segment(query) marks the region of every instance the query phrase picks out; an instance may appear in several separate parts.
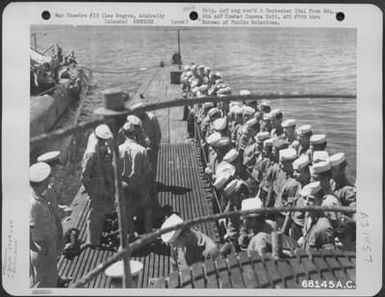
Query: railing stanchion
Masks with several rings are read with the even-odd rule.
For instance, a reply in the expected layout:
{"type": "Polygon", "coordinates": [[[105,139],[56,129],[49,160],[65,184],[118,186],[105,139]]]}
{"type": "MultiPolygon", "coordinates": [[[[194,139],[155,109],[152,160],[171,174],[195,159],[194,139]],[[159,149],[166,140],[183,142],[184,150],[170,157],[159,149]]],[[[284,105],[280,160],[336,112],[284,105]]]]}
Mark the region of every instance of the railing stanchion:
{"type": "Polygon", "coordinates": [[[115,195],[115,199],[117,206],[118,221],[119,225],[120,245],[119,250],[129,250],[122,258],[123,262],[123,288],[128,288],[132,287],[132,278],[129,261],[130,254],[127,237],[127,228],[126,211],[123,191],[122,189],[120,172],[119,151],[118,145],[116,140],[118,135],[118,130],[117,119],[111,125],[114,136],[112,140],[113,156],[114,183],[115,195]]]}

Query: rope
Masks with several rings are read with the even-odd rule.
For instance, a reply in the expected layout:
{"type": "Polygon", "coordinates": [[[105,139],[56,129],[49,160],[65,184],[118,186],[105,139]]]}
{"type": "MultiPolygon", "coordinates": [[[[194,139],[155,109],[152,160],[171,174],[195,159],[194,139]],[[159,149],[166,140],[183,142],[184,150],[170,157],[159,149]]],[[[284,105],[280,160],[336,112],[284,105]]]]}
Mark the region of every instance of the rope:
{"type": "Polygon", "coordinates": [[[59,85],[55,85],[55,86],[47,90],[43,91],[43,92],[38,94],[37,96],[42,96],[51,92],[57,89],[59,85]]]}
{"type": "Polygon", "coordinates": [[[272,214],[284,212],[300,211],[305,212],[317,212],[321,211],[326,212],[333,212],[354,213],[357,211],[349,207],[331,207],[310,206],[306,207],[290,207],[268,208],[249,210],[231,212],[225,214],[221,213],[204,217],[200,217],[189,221],[185,221],[172,227],[161,229],[155,232],[150,233],[143,238],[137,240],[129,245],[128,249],[122,249],[102,263],[97,266],[82,278],[75,282],[71,287],[83,287],[97,275],[101,273],[105,269],[125,256],[129,256],[129,252],[131,253],[158,238],[160,235],[179,229],[187,228],[193,225],[211,221],[216,221],[222,218],[233,217],[238,217],[242,215],[255,214],[272,214]]]}
{"type": "MultiPolygon", "coordinates": [[[[265,94],[239,95],[233,95],[220,97],[216,96],[209,97],[209,96],[198,98],[188,99],[182,98],[178,98],[167,101],[152,104],[148,104],[135,110],[130,110],[128,109],[119,117],[131,114],[137,114],[141,111],[148,111],[161,109],[182,106],[189,104],[201,104],[214,101],[219,102],[239,101],[256,100],[260,100],[264,99],[268,100],[281,99],[309,99],[307,98],[318,99],[333,98],[352,99],[357,97],[354,95],[308,94],[297,95],[299,94],[277,94],[267,93],[265,94]]],[[[110,116],[109,119],[97,120],[91,121],[84,124],[81,124],[43,134],[31,138],[30,145],[39,145],[45,142],[59,139],[74,133],[81,132],[91,128],[93,128],[100,124],[113,122],[110,116]]]]}

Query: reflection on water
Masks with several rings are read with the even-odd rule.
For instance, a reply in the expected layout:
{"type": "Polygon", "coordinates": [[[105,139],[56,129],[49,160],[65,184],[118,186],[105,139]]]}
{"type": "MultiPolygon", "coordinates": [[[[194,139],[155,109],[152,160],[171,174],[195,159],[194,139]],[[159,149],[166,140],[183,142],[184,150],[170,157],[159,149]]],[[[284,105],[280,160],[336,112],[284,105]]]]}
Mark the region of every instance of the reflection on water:
{"type": "MultiPolygon", "coordinates": [[[[181,32],[181,44],[182,58],[185,63],[205,64],[222,73],[224,80],[232,87],[234,94],[243,89],[248,89],[256,93],[260,92],[289,93],[316,93],[331,94],[330,99],[274,100],[273,105],[283,110],[286,118],[296,118],[299,124],[312,124],[315,133],[327,133],[329,153],[344,151],[349,162],[348,173],[354,181],[356,174],[356,101],[349,99],[333,99],[332,94],[356,94],[356,30],[349,29],[245,28],[192,28],[181,32]]],[[[86,105],[84,120],[90,119],[94,108],[102,103],[98,90],[112,86],[121,86],[124,90],[134,93],[152,68],[158,66],[160,61],[170,61],[172,54],[177,50],[176,33],[165,28],[104,26],[33,26],[30,32],[44,32],[48,34],[38,40],[39,45],[45,48],[54,43],[62,45],[64,51],[75,50],[78,61],[92,69],[98,69],[94,74],[94,80],[97,84],[96,95],[90,97],[86,105]]]]}

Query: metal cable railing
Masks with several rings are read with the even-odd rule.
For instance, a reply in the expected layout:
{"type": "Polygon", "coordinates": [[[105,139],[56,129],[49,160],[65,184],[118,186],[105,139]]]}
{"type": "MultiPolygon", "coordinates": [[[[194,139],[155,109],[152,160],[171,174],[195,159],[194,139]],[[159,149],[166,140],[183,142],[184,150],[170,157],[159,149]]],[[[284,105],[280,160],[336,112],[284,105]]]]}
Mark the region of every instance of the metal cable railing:
{"type": "Polygon", "coordinates": [[[102,263],[97,266],[83,277],[74,283],[73,287],[83,287],[95,277],[99,274],[103,272],[106,268],[115,263],[124,257],[127,257],[134,251],[157,239],[160,235],[179,229],[185,228],[205,222],[216,221],[223,218],[236,217],[252,214],[274,214],[284,212],[291,212],[295,211],[308,212],[339,212],[349,214],[354,213],[357,211],[349,207],[331,207],[310,206],[306,207],[291,207],[267,208],[221,213],[194,219],[193,220],[185,221],[172,227],[162,229],[148,234],[144,237],[128,245],[128,249],[122,249],[102,263]]]}

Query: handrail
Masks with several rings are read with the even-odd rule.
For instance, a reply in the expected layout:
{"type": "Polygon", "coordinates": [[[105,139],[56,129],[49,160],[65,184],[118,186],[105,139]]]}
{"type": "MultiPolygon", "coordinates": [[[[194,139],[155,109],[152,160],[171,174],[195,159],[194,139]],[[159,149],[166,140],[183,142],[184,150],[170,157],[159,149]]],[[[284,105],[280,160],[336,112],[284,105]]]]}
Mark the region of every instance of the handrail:
{"type": "MultiPolygon", "coordinates": [[[[143,111],[148,111],[181,106],[189,104],[200,104],[213,101],[220,102],[239,101],[256,100],[260,100],[264,99],[268,100],[283,99],[304,99],[308,98],[317,99],[334,98],[349,99],[356,98],[356,95],[311,94],[287,94],[261,93],[263,94],[239,95],[232,95],[220,97],[218,96],[209,96],[198,98],[191,98],[187,99],[183,98],[178,98],[167,101],[152,104],[148,104],[140,108],[133,110],[128,109],[121,115],[137,114],[143,111]]],[[[31,138],[30,143],[32,145],[39,145],[48,141],[51,141],[59,139],[74,133],[81,132],[95,127],[103,123],[113,123],[113,115],[107,119],[99,119],[66,128],[61,129],[48,133],[41,134],[31,138]]]]}
{"type": "Polygon", "coordinates": [[[103,271],[108,267],[134,251],[158,238],[160,235],[179,229],[187,228],[193,225],[211,221],[216,221],[222,218],[233,217],[238,217],[243,215],[256,214],[273,214],[277,213],[298,211],[303,212],[331,212],[354,213],[357,211],[349,207],[332,207],[310,206],[305,207],[279,207],[265,208],[250,210],[237,211],[206,216],[183,222],[171,227],[158,230],[148,234],[144,237],[135,241],[129,245],[128,249],[122,249],[97,266],[82,278],[75,282],[71,287],[82,287],[103,271]]]}

